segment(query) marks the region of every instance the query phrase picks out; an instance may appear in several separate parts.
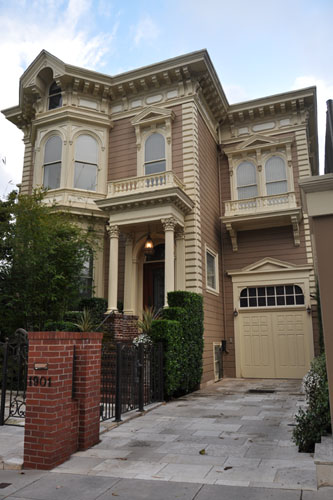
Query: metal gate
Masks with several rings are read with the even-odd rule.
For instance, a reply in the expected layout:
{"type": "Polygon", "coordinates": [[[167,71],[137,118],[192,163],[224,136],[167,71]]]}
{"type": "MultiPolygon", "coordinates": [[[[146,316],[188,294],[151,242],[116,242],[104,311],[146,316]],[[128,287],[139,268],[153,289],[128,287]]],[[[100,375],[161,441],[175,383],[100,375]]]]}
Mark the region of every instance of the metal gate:
{"type": "Polygon", "coordinates": [[[10,340],[8,339],[4,342],[0,342],[0,385],[1,389],[0,410],[0,425],[8,424],[15,425],[19,423],[16,419],[24,419],[25,415],[25,408],[27,381],[28,351],[28,339],[27,332],[22,329],[18,329],[10,340]]]}
{"type": "Polygon", "coordinates": [[[136,409],[143,412],[144,406],[154,402],[163,401],[163,352],[161,344],[144,346],[142,344],[137,347],[133,345],[123,344],[118,343],[116,346],[107,344],[103,346],[102,351],[101,382],[101,420],[107,420],[113,418],[117,421],[121,421],[121,414],[136,409]]]}

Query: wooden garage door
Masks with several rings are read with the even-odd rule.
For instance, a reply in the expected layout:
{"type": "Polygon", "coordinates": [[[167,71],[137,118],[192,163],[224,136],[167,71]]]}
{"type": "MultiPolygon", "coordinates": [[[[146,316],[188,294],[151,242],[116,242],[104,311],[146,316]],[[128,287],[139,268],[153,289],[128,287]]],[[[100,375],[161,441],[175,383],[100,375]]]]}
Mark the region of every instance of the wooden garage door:
{"type": "Polygon", "coordinates": [[[277,311],[241,311],[239,315],[240,325],[241,374],[244,377],[265,378],[302,378],[308,370],[310,361],[307,336],[306,311],[289,311],[285,309],[277,311]]]}

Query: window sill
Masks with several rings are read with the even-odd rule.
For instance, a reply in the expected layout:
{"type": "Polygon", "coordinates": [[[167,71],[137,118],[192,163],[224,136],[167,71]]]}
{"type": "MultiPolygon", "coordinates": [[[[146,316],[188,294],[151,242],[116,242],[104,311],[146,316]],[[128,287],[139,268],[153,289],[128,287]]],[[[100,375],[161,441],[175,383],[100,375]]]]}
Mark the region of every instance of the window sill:
{"type": "Polygon", "coordinates": [[[221,295],[219,294],[219,290],[214,289],[207,286],[206,287],[206,291],[211,294],[217,296],[221,295]]]}

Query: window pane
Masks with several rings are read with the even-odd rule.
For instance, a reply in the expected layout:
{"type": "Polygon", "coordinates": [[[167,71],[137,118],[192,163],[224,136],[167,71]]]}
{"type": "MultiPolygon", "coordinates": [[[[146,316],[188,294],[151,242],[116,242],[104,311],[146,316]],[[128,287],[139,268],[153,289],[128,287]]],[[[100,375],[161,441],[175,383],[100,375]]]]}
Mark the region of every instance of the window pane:
{"type": "Polygon", "coordinates": [[[265,296],[265,288],[263,287],[259,287],[258,290],[258,296],[265,296]]]}
{"type": "Polygon", "coordinates": [[[246,288],[242,290],[240,294],[240,297],[247,297],[247,293],[248,289],[246,288]]]}
{"type": "Polygon", "coordinates": [[[44,166],[44,176],[43,185],[45,188],[52,189],[56,189],[60,187],[61,164],[62,163],[55,163],[48,165],[44,166]]]}
{"type": "Polygon", "coordinates": [[[259,297],[258,300],[258,305],[262,307],[262,306],[266,306],[266,298],[264,297],[259,297]]]}
{"type": "Polygon", "coordinates": [[[285,305],[285,297],[283,296],[278,296],[277,299],[277,305],[285,305]]]}
{"type": "Polygon", "coordinates": [[[51,136],[47,141],[45,145],[44,160],[44,164],[52,163],[61,162],[62,148],[62,141],[60,137],[58,136],[51,136]]]}
{"type": "Polygon", "coordinates": [[[257,292],[257,289],[255,288],[251,288],[247,289],[249,290],[249,296],[251,297],[256,296],[257,292]]]}
{"type": "Polygon", "coordinates": [[[304,296],[302,295],[297,295],[296,298],[296,304],[304,304],[304,296]]]}
{"type": "Polygon", "coordinates": [[[279,295],[284,295],[284,287],[282,286],[277,286],[276,289],[276,294],[279,295]]]}
{"type": "Polygon", "coordinates": [[[216,285],[215,266],[215,257],[208,252],[206,253],[207,267],[207,285],[211,288],[216,289],[216,285]]]}
{"type": "Polygon", "coordinates": [[[55,83],[57,82],[53,82],[49,90],[49,110],[55,109],[56,108],[61,107],[62,103],[62,99],[61,88],[55,83]]]}
{"type": "Polygon", "coordinates": [[[256,180],[256,170],[255,165],[249,162],[242,162],[237,168],[237,185],[238,187],[251,185],[256,185],[257,181],[256,180]]]}
{"type": "Polygon", "coordinates": [[[301,287],[300,287],[296,285],[294,285],[295,293],[298,294],[303,294],[301,287]]]}
{"type": "Polygon", "coordinates": [[[148,162],[156,160],[165,159],[165,140],[162,135],[158,133],[154,133],[148,137],[145,143],[145,162],[148,162]]]}
{"type": "Polygon", "coordinates": [[[293,285],[289,285],[291,286],[286,286],[286,294],[292,294],[294,293],[294,289],[293,285]]]}
{"type": "Polygon", "coordinates": [[[257,307],[257,299],[255,298],[249,298],[249,306],[252,307],[257,307]]]}
{"type": "Polygon", "coordinates": [[[258,194],[257,187],[255,184],[254,186],[242,187],[238,188],[238,199],[247,199],[256,197],[258,194]]]}
{"type": "Polygon", "coordinates": [[[276,305],[275,298],[276,297],[268,297],[267,300],[267,305],[270,306],[274,306],[276,305]]]}
{"type": "Polygon", "coordinates": [[[266,185],[267,195],[271,195],[282,194],[287,192],[287,182],[285,181],[281,181],[279,182],[269,183],[266,185]]]}
{"type": "Polygon", "coordinates": [[[94,191],[96,190],[97,169],[96,165],[90,165],[88,164],[75,162],[75,166],[74,187],[76,188],[94,191]]]}
{"type": "Polygon", "coordinates": [[[93,164],[97,165],[98,161],[98,149],[97,142],[92,136],[86,135],[80,135],[76,142],[75,161],[93,164]]]}
{"type": "Polygon", "coordinates": [[[240,301],[240,307],[248,307],[248,300],[243,298],[241,298],[240,301]]]}
{"type": "Polygon", "coordinates": [[[289,296],[287,294],[286,299],[286,304],[289,305],[293,305],[295,304],[295,300],[293,295],[289,296]]]}
{"type": "Polygon", "coordinates": [[[145,175],[148,175],[163,172],[166,170],[166,164],[165,160],[163,161],[162,161],[151,163],[145,165],[145,175]]]}
{"type": "Polygon", "coordinates": [[[282,158],[281,158],[277,156],[272,156],[272,157],[268,159],[265,165],[266,182],[272,182],[277,181],[286,180],[286,172],[285,163],[282,158]]]}
{"type": "Polygon", "coordinates": [[[274,287],[267,287],[267,295],[274,295],[275,291],[274,292],[274,287]]]}

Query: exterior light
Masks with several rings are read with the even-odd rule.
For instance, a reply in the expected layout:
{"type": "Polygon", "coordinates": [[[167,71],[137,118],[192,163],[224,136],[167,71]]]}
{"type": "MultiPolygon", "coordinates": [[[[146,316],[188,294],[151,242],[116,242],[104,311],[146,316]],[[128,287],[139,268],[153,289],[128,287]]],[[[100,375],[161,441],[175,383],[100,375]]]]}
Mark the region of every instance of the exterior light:
{"type": "Polygon", "coordinates": [[[307,309],[306,309],[308,314],[311,314],[312,310],[310,305],[308,305],[307,309]]]}
{"type": "Polygon", "coordinates": [[[237,309],[234,309],[233,315],[235,316],[233,317],[237,317],[238,316],[238,312],[237,309]]]}
{"type": "Polygon", "coordinates": [[[150,234],[149,233],[145,243],[144,248],[144,254],[147,255],[153,255],[154,253],[154,245],[152,240],[150,236],[150,234]]]}

